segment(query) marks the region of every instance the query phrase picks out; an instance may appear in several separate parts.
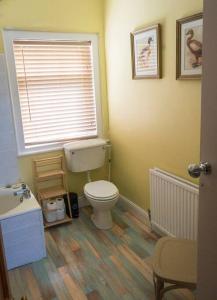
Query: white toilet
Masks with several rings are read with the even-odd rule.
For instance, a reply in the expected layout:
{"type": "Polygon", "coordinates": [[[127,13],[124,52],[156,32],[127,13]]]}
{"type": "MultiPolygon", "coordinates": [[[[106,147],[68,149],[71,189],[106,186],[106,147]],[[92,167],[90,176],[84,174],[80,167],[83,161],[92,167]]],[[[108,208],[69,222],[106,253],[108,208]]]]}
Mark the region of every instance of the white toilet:
{"type": "Polygon", "coordinates": [[[97,228],[102,229],[108,229],[112,227],[112,222],[111,209],[116,203],[119,197],[119,192],[116,186],[112,183],[108,181],[102,180],[90,182],[89,171],[99,168],[103,166],[105,162],[106,147],[107,143],[104,139],[90,139],[88,140],[83,140],[69,143],[64,145],[65,152],[67,165],[68,169],[72,172],[88,172],[89,181],[84,187],[84,193],[87,199],[93,208],[93,214],[91,217],[93,222],[97,228]]]}

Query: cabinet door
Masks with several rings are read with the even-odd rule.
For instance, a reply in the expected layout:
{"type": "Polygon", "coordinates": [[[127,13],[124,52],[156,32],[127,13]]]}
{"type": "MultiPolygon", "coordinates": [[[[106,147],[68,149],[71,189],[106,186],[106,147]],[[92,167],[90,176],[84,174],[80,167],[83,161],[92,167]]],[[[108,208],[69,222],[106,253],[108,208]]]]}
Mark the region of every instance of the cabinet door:
{"type": "Polygon", "coordinates": [[[1,300],[6,299],[11,299],[10,284],[9,286],[8,274],[7,270],[5,257],[4,250],[2,234],[1,229],[1,224],[0,226],[0,298],[1,300]]]}
{"type": "Polygon", "coordinates": [[[1,221],[6,260],[7,264],[7,268],[10,269],[24,265],[40,259],[46,256],[42,215],[41,210],[31,212],[21,215],[12,217],[1,221]]]}

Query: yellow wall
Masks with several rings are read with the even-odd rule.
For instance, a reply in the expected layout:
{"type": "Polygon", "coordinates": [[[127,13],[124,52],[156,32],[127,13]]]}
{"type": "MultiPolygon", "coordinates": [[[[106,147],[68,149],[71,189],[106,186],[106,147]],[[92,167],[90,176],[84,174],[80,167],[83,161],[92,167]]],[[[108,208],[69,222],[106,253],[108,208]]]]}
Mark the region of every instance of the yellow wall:
{"type": "MultiPolygon", "coordinates": [[[[103,8],[104,1],[100,0],[34,0],[2,0],[0,3],[0,29],[5,28],[15,28],[28,30],[41,31],[68,32],[78,32],[99,33],[100,45],[101,86],[102,92],[102,105],[104,126],[103,130],[106,137],[108,129],[108,120],[106,92],[105,65],[103,15],[103,8]]],[[[21,174],[21,179],[28,183],[32,188],[32,160],[33,156],[27,156],[19,159],[19,163],[21,174]]],[[[70,189],[74,191],[81,191],[83,183],[86,181],[85,174],[70,175],[69,177],[70,189]]],[[[2,36],[0,34],[0,52],[3,52],[2,36]]],[[[99,172],[95,172],[96,177],[99,172]]],[[[104,176],[104,172],[99,174],[104,176]]]]}
{"type": "Polygon", "coordinates": [[[107,74],[109,109],[110,138],[113,145],[113,162],[112,174],[113,180],[119,188],[121,193],[145,209],[149,208],[149,193],[148,172],[149,168],[158,167],[188,179],[187,167],[190,162],[199,162],[200,101],[200,95],[201,85],[200,81],[192,80],[175,81],[176,51],[176,20],[189,15],[202,11],[202,0],[184,0],[180,1],[168,0],[107,0],[105,7],[105,22],[106,44],[107,74]],[[162,41],[163,79],[131,80],[131,73],[130,32],[140,27],[161,22],[162,28],[162,41]]]}
{"type": "MultiPolygon", "coordinates": [[[[106,96],[106,87],[104,41],[104,13],[105,15],[108,89],[109,99],[110,125],[110,135],[113,145],[113,180],[119,188],[121,193],[145,209],[149,206],[148,169],[156,166],[189,179],[186,171],[188,163],[199,161],[200,95],[200,81],[175,81],[175,20],[193,14],[202,10],[202,0],[184,0],[180,1],[168,0],[107,0],[104,8],[104,0],[39,0],[35,1],[23,0],[1,0],[0,5],[0,29],[9,27],[22,29],[63,32],[98,32],[100,37],[100,56],[102,91],[102,100],[104,127],[104,133],[107,137],[108,129],[108,118],[106,96]],[[162,23],[163,57],[163,80],[131,80],[131,73],[130,32],[145,25],[158,23],[162,23]]],[[[32,156],[27,156],[19,159],[21,178],[32,186],[32,156]]],[[[69,174],[70,190],[81,192],[83,183],[86,181],[85,174],[69,174]]],[[[105,169],[101,172],[95,172],[97,178],[105,175],[105,169]]],[[[0,35],[0,52],[4,51],[0,35]]]]}

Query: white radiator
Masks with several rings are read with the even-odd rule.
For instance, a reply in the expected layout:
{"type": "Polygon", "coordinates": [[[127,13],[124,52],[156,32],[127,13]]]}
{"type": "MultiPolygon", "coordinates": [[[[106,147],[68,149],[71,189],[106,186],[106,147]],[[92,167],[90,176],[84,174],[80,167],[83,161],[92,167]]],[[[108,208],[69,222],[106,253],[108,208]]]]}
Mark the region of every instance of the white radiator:
{"type": "Polygon", "coordinates": [[[171,174],[156,168],[154,169],[150,169],[150,185],[151,207],[151,218],[153,227],[169,235],[179,238],[183,238],[197,240],[198,212],[198,200],[199,190],[197,185],[171,174]]]}

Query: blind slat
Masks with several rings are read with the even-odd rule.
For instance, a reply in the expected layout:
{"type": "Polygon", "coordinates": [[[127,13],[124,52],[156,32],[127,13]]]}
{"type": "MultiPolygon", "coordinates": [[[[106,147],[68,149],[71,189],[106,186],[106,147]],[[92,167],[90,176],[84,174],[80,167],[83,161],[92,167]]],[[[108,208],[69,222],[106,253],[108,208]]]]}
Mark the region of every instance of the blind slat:
{"type": "Polygon", "coordinates": [[[85,126],[87,127],[77,127],[71,128],[70,126],[67,130],[67,128],[64,128],[64,132],[63,134],[61,130],[53,130],[51,134],[48,137],[47,132],[47,130],[43,131],[45,132],[39,132],[41,133],[34,132],[34,135],[30,134],[31,135],[26,134],[26,139],[28,140],[32,139],[36,140],[41,139],[43,138],[46,142],[46,139],[51,139],[52,136],[54,136],[56,140],[56,137],[58,134],[61,139],[64,137],[64,139],[70,136],[71,137],[73,137],[73,133],[76,134],[79,132],[83,133],[87,131],[91,132],[94,134],[96,133],[95,130],[89,128],[89,126],[85,126]]]}
{"type": "MultiPolygon", "coordinates": [[[[67,129],[70,132],[74,131],[72,130],[84,129],[88,129],[91,123],[86,123],[82,124],[78,124],[76,125],[72,124],[63,126],[62,129],[65,129],[64,130],[64,135],[66,132],[67,129]]],[[[26,133],[26,137],[32,138],[31,137],[33,132],[34,134],[34,138],[37,135],[47,135],[47,131],[50,130],[50,127],[43,127],[43,128],[31,130],[30,128],[26,133]]],[[[62,130],[60,130],[58,126],[53,126],[52,133],[52,134],[56,134],[58,131],[58,133],[62,133],[62,130]]]]}
{"type": "MultiPolygon", "coordinates": [[[[49,122],[49,120],[57,118],[59,115],[61,118],[62,114],[63,113],[58,113],[57,111],[53,113],[55,114],[49,113],[43,113],[41,112],[35,115],[33,114],[32,118],[30,120],[29,115],[30,114],[26,115],[24,113],[22,119],[33,123],[34,122],[42,120],[46,120],[46,118],[49,122]]],[[[94,114],[95,116],[95,112],[94,110],[90,110],[85,113],[86,112],[82,112],[81,114],[81,110],[79,111],[74,112],[74,116],[71,112],[65,113],[65,118],[69,118],[74,117],[74,118],[78,115],[82,117],[83,116],[88,116],[94,114]]],[[[40,127],[40,124],[39,125],[40,127]]]]}
{"type": "Polygon", "coordinates": [[[24,99],[25,97],[29,99],[31,96],[31,101],[34,102],[34,100],[39,101],[40,101],[41,97],[42,99],[51,100],[59,99],[60,101],[66,99],[71,99],[73,102],[73,99],[80,99],[78,98],[86,99],[90,99],[94,98],[93,90],[88,91],[85,90],[79,93],[79,91],[72,91],[70,95],[70,93],[61,93],[61,91],[58,91],[59,93],[56,92],[55,94],[50,93],[32,94],[27,92],[25,93],[20,93],[20,97],[21,96],[21,94],[24,99]]]}
{"type": "MultiPolygon", "coordinates": [[[[53,126],[60,126],[53,120],[47,122],[43,121],[41,122],[40,126],[39,126],[36,121],[36,124],[27,122],[26,127],[29,130],[36,128],[35,129],[47,128],[53,126]]],[[[62,122],[62,125],[77,124],[83,124],[90,123],[95,124],[95,120],[94,117],[89,117],[89,118],[84,120],[80,119],[81,120],[76,120],[68,122],[67,120],[64,122],[62,122]]]]}

